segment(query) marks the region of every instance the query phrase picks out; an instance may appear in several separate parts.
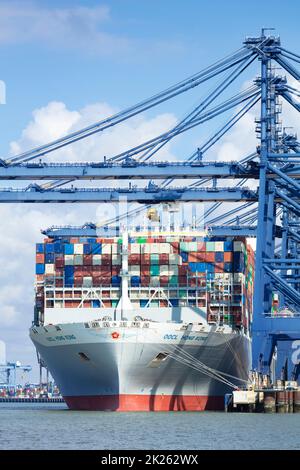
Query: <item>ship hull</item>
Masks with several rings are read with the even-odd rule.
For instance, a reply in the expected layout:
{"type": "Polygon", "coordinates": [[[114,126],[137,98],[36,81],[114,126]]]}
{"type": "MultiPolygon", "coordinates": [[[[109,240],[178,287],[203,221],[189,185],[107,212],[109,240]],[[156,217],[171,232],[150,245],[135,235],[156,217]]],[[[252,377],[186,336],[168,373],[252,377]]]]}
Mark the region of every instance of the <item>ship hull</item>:
{"type": "Polygon", "coordinates": [[[247,379],[250,368],[250,358],[251,342],[248,336],[227,327],[222,329],[209,325],[187,325],[149,322],[133,323],[125,327],[120,322],[108,323],[94,323],[89,324],[79,323],[32,328],[30,335],[42,359],[49,369],[70,409],[86,410],[137,411],[187,411],[220,410],[224,408],[224,395],[232,390],[233,385],[242,385],[242,381],[247,379]]]}

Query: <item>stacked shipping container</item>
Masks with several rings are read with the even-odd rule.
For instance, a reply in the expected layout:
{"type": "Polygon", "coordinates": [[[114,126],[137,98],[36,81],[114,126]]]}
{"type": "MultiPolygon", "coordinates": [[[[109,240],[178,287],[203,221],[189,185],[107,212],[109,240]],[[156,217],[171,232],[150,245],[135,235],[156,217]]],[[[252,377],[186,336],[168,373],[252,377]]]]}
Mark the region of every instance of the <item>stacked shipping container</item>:
{"type": "MultiPolygon", "coordinates": [[[[230,238],[214,239],[198,236],[187,236],[176,234],[170,236],[152,235],[147,237],[137,236],[129,239],[129,251],[128,255],[129,293],[133,305],[137,307],[182,307],[187,306],[200,308],[207,312],[208,320],[248,327],[252,310],[254,263],[254,253],[244,238],[234,239],[230,238]]],[[[87,238],[47,239],[36,245],[36,278],[37,284],[36,299],[39,309],[44,302],[46,307],[115,307],[120,299],[121,291],[122,238],[87,238]],[[90,290],[96,293],[92,299],[84,294],[90,290]]]]}

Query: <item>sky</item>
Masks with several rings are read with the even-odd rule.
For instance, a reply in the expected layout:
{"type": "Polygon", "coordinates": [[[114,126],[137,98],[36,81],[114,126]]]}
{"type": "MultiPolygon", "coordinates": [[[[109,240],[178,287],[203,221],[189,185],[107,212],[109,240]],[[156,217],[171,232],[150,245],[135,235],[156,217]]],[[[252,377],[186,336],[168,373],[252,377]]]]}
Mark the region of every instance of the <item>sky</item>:
{"type": "MultiPolygon", "coordinates": [[[[0,150],[2,159],[44,143],[87,125],[141,100],[197,72],[226,55],[240,48],[245,37],[259,35],[262,27],[273,27],[286,48],[299,54],[298,38],[300,6],[293,0],[285,0],[240,2],[233,0],[222,1],[180,0],[151,1],[119,0],[104,1],[90,0],[35,0],[6,1],[0,0],[0,78],[6,86],[6,103],[0,105],[0,150]]],[[[71,206],[37,205],[26,206],[9,204],[0,207],[1,228],[0,233],[0,338],[7,344],[7,359],[36,364],[34,348],[27,337],[33,314],[34,243],[41,239],[40,229],[55,224],[76,224],[95,219],[104,208],[82,205],[71,206]]],[[[48,157],[53,161],[89,161],[102,159],[103,155],[111,156],[174,126],[187,111],[204,96],[210,88],[206,85],[200,89],[136,118],[104,135],[91,138],[48,157]]],[[[255,148],[254,127],[253,119],[259,110],[254,109],[216,148],[210,156],[214,159],[230,160],[243,157],[255,148]]],[[[178,139],[164,148],[160,157],[167,160],[187,158],[215,128],[210,123],[178,139]]],[[[250,67],[230,93],[248,86],[259,71],[257,64],[250,67]]],[[[286,125],[294,124],[295,113],[286,110],[286,125]]],[[[37,377],[35,366],[33,378],[37,377]]]]}

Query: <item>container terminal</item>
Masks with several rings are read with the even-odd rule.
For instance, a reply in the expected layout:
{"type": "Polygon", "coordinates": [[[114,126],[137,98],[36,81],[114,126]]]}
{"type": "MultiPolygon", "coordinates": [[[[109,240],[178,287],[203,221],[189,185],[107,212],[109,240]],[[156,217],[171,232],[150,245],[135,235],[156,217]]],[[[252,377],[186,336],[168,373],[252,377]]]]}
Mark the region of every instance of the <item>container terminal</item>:
{"type": "Polygon", "coordinates": [[[70,409],[125,411],[193,411],[225,409],[230,410],[299,411],[299,361],[298,347],[300,338],[299,202],[300,146],[296,134],[284,127],[281,114],[283,101],[299,112],[299,91],[289,77],[299,81],[300,73],[297,68],[300,56],[282,46],[280,37],[264,28],[259,37],[246,37],[241,48],[190,77],[116,114],[49,143],[1,161],[0,178],[4,180],[30,180],[26,188],[0,188],[0,203],[80,203],[116,204],[118,215],[100,223],[89,223],[76,227],[52,227],[43,230],[44,242],[36,244],[35,310],[30,336],[37,350],[40,363],[48,368],[70,409]],[[111,128],[141,113],[189,91],[195,91],[208,81],[215,81],[213,86],[202,101],[170,130],[118,154],[105,156],[94,162],[68,163],[49,163],[46,158],[57,150],[111,128]],[[250,111],[254,112],[257,144],[252,153],[235,161],[228,154],[225,161],[209,159],[221,139],[250,111]],[[226,121],[183,161],[159,161],[160,149],[177,136],[224,114],[226,121]],[[189,227],[175,222],[175,207],[183,208],[188,204],[204,206],[204,212],[198,221],[193,208],[189,227]],[[238,92],[232,90],[245,71],[254,67],[256,74],[250,86],[238,92]],[[132,229],[128,225],[128,218],[136,218],[146,212],[149,226],[132,229]],[[170,225],[164,230],[160,207],[168,207],[170,225]],[[74,187],[76,180],[88,181],[99,186],[74,187]],[[119,209],[124,200],[135,207],[122,213],[119,209]],[[115,184],[105,187],[104,179],[115,184]]]}

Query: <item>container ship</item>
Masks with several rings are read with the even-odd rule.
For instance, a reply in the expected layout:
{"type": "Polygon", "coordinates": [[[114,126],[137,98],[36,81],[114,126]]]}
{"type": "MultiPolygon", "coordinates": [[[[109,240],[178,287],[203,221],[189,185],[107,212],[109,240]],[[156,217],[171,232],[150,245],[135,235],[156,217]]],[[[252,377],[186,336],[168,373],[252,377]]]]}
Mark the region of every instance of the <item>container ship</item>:
{"type": "Polygon", "coordinates": [[[79,410],[143,411],[195,411],[224,409],[224,394],[248,381],[251,364],[251,325],[254,269],[254,252],[244,237],[213,237],[202,231],[150,232],[125,231],[118,236],[68,237],[58,235],[46,238],[36,245],[35,315],[30,334],[39,356],[51,373],[69,408],[79,410]]]}

